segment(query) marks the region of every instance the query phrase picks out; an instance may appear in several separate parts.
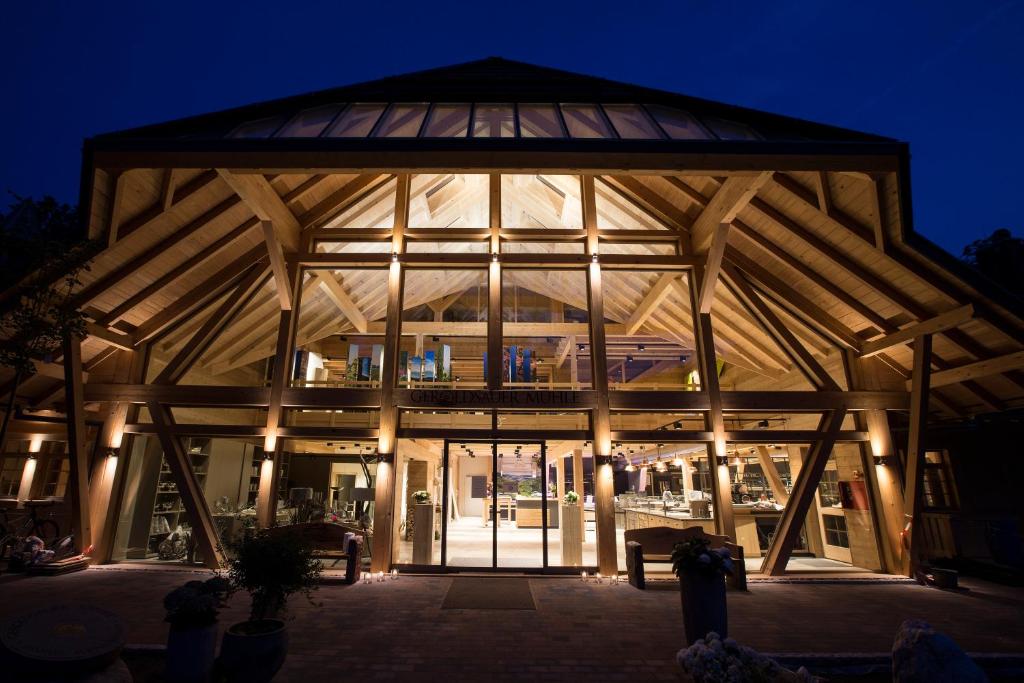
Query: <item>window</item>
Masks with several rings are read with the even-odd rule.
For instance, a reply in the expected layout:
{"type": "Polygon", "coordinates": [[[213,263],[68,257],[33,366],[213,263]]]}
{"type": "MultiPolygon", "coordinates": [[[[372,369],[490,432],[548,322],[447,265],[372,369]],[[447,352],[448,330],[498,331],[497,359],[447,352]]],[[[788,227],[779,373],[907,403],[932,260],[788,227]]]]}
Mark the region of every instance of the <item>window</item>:
{"type": "Polygon", "coordinates": [[[838,474],[836,470],[825,470],[822,475],[818,488],[821,507],[839,507],[841,504],[838,485],[838,474]]]}
{"type": "Polygon", "coordinates": [[[397,103],[392,105],[386,113],[374,134],[375,137],[401,137],[408,138],[417,137],[428,107],[428,103],[397,103]]]}
{"type": "Polygon", "coordinates": [[[366,137],[373,128],[385,106],[381,104],[371,103],[357,103],[350,106],[335,122],[326,133],[325,137],[342,137],[346,138],[357,137],[366,137]]]}
{"type": "Polygon", "coordinates": [[[849,548],[849,537],[845,517],[844,515],[826,514],[822,516],[825,535],[825,542],[829,545],[845,548],[849,548]]]}
{"type": "Polygon", "coordinates": [[[469,104],[435,104],[432,110],[424,132],[424,137],[465,137],[468,131],[469,119],[469,104]]]}
{"type": "Polygon", "coordinates": [[[647,109],[669,137],[676,140],[699,139],[706,139],[710,137],[700,125],[688,114],[683,111],[661,105],[647,105],[647,109]]]}
{"type": "Polygon", "coordinates": [[[342,105],[336,104],[330,104],[301,111],[293,118],[277,133],[275,137],[317,137],[334,118],[340,110],[342,105]]]}
{"type": "Polygon", "coordinates": [[[591,104],[563,104],[561,107],[571,138],[615,138],[614,134],[596,106],[591,104]]]}
{"type": "Polygon", "coordinates": [[[244,123],[240,125],[231,132],[228,137],[233,138],[243,139],[266,138],[271,136],[280,126],[284,122],[284,117],[270,117],[244,123]]]}
{"type": "Polygon", "coordinates": [[[720,119],[706,119],[705,123],[715,134],[719,138],[723,140],[756,140],[760,139],[754,131],[747,126],[739,123],[720,119]]]}
{"type": "Polygon", "coordinates": [[[564,138],[565,134],[556,109],[553,104],[520,104],[518,108],[520,129],[521,136],[525,138],[564,138]]]}
{"type": "Polygon", "coordinates": [[[512,104],[477,104],[474,110],[473,137],[515,137],[514,111],[512,104]]]}
{"type": "Polygon", "coordinates": [[[925,508],[948,509],[957,507],[947,453],[943,451],[927,451],[925,455],[925,463],[923,477],[923,488],[924,504],[925,508]]]}
{"type": "Polygon", "coordinates": [[[17,496],[25,464],[27,460],[27,456],[21,455],[6,455],[3,459],[0,465],[0,497],[13,497],[17,496]]]}
{"type": "Polygon", "coordinates": [[[42,493],[42,497],[55,497],[59,498],[64,496],[69,474],[69,458],[67,454],[60,455],[56,454],[48,459],[47,468],[42,493]]]}
{"type": "Polygon", "coordinates": [[[634,104],[607,104],[602,107],[621,138],[626,139],[658,139],[662,137],[656,126],[639,106],[634,104]]]}

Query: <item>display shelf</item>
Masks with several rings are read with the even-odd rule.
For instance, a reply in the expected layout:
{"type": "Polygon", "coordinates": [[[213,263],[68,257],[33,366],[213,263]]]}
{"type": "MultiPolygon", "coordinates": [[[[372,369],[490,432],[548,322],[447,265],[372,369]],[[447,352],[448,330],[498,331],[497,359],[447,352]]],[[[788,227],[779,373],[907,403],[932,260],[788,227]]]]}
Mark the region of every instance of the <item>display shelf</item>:
{"type": "MultiPolygon", "coordinates": [[[[160,542],[181,525],[185,510],[181,503],[180,493],[167,462],[162,459],[155,485],[156,489],[154,498],[162,504],[173,501],[174,505],[173,509],[163,509],[155,504],[150,519],[150,529],[147,556],[155,553],[160,542]],[[153,528],[160,528],[160,523],[155,521],[157,517],[165,517],[168,531],[154,531],[153,528]]],[[[211,440],[207,438],[191,438],[186,441],[186,451],[190,467],[201,488],[204,484],[209,465],[211,440]]]]}

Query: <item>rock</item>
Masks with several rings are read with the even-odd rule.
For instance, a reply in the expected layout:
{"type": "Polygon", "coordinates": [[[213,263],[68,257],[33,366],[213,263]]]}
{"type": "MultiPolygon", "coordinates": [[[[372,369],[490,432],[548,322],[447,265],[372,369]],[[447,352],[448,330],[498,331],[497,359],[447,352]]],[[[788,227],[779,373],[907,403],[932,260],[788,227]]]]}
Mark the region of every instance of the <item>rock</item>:
{"type": "Polygon", "coordinates": [[[988,677],[951,638],[934,630],[927,622],[916,620],[906,620],[901,624],[892,648],[892,660],[893,682],[901,683],[988,683],[988,677]]]}

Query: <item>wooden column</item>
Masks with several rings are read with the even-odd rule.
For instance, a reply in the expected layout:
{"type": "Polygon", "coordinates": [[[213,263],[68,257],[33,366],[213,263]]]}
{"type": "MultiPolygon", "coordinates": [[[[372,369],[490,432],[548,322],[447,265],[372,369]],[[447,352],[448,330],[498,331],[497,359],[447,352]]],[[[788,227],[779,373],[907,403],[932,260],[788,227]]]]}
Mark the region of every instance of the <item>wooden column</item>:
{"type": "MultiPolygon", "coordinates": [[[[895,459],[895,452],[886,411],[877,409],[854,412],[856,429],[868,431],[869,443],[860,445],[870,501],[872,517],[883,571],[897,573],[902,571],[902,554],[901,533],[903,518],[903,494],[895,459]]],[[[844,357],[847,374],[847,385],[850,390],[881,390],[878,374],[878,360],[870,357],[859,357],[851,350],[846,350],[844,357]]]]}
{"type": "Polygon", "coordinates": [[[932,347],[932,335],[921,335],[914,340],[913,373],[911,379],[911,395],[910,418],[908,433],[906,476],[904,496],[904,515],[909,529],[904,532],[907,552],[903,554],[902,563],[903,574],[912,577],[921,559],[922,547],[921,519],[925,441],[929,400],[932,347]]]}
{"type": "MultiPolygon", "coordinates": [[[[90,555],[90,563],[102,563],[112,540],[116,528],[117,508],[113,503],[112,493],[118,474],[120,449],[123,439],[123,431],[131,404],[127,403],[110,403],[105,406],[106,413],[98,440],[98,452],[93,460],[90,476],[90,506],[93,549],[90,555]]],[[[114,356],[115,368],[113,379],[115,383],[127,383],[132,381],[131,373],[135,351],[119,350],[114,356]]]]}
{"type": "MultiPolygon", "coordinates": [[[[112,558],[119,517],[123,503],[128,470],[130,466],[134,435],[126,439],[122,437],[117,448],[117,462],[111,483],[108,501],[103,518],[103,532],[94,534],[94,546],[93,556],[97,563],[110,563],[112,558]]],[[[144,382],[149,350],[149,342],[144,342],[136,347],[131,356],[129,383],[140,384],[144,382]]],[[[139,405],[126,404],[125,422],[121,426],[129,422],[138,422],[139,405]]]]}
{"type": "Polygon", "coordinates": [[[577,353],[578,347],[575,335],[568,337],[568,342],[570,346],[569,350],[570,368],[570,380],[573,390],[579,390],[578,363],[578,358],[577,353]]]}
{"type": "Polygon", "coordinates": [[[499,260],[501,216],[501,174],[490,174],[489,181],[490,250],[492,257],[488,272],[487,328],[487,366],[484,371],[487,388],[491,390],[500,389],[503,383],[502,312],[502,303],[501,298],[502,290],[501,265],[499,260]]]}
{"type": "Polygon", "coordinates": [[[397,255],[404,253],[404,232],[408,222],[410,190],[410,176],[402,173],[397,179],[392,250],[396,257],[390,265],[388,273],[387,306],[381,374],[381,407],[378,442],[378,460],[375,479],[374,514],[371,571],[388,571],[392,563],[394,543],[395,475],[398,417],[398,409],[394,403],[394,390],[397,384],[401,341],[401,321],[404,280],[403,266],[397,255]]]}
{"type": "Polygon", "coordinates": [[[67,335],[63,341],[64,370],[69,462],[69,478],[66,490],[71,500],[71,527],[75,537],[76,546],[84,553],[92,544],[89,503],[87,437],[84,414],[82,376],[81,341],[77,338],[67,335]]]}
{"type": "Polygon", "coordinates": [[[766,575],[777,576],[784,574],[786,567],[826,465],[846,414],[844,407],[827,412],[822,418],[818,425],[819,438],[811,446],[808,456],[795,480],[789,501],[784,509],[771,544],[764,558],[762,570],[766,575]]]}
{"type": "Polygon", "coordinates": [[[256,503],[256,524],[260,529],[274,526],[277,512],[279,472],[284,445],[278,437],[278,430],[282,425],[284,412],[281,403],[284,390],[289,386],[294,361],[296,336],[301,307],[301,285],[302,275],[295,263],[287,265],[287,274],[290,294],[287,298],[293,303],[292,307],[280,310],[273,370],[264,441],[264,461],[261,465],[260,480],[256,503]]]}
{"type": "Polygon", "coordinates": [[[715,350],[713,328],[710,314],[699,313],[699,285],[702,275],[697,268],[689,273],[689,290],[701,390],[708,394],[709,409],[705,416],[706,428],[713,434],[714,442],[706,446],[712,491],[712,499],[716,532],[736,540],[735,520],[732,507],[731,484],[726,457],[725,427],[715,350]]]}
{"type": "MultiPolygon", "coordinates": [[[[573,488],[579,496],[578,504],[580,511],[581,533],[585,532],[585,523],[582,512],[585,500],[584,472],[583,461],[583,450],[578,448],[573,450],[572,455],[573,479],[573,488]]],[[[595,479],[595,502],[596,500],[596,477],[595,479]]]]}
{"type": "Polygon", "coordinates": [[[556,494],[560,505],[563,500],[566,493],[565,459],[563,455],[559,454],[555,456],[556,468],[556,494]]]}
{"type": "Polygon", "coordinates": [[[156,402],[148,402],[147,406],[163,450],[165,459],[174,481],[177,486],[183,507],[193,525],[193,534],[206,566],[216,568],[224,564],[225,558],[219,547],[219,536],[210,510],[200,484],[195,476],[180,437],[173,434],[174,420],[170,410],[156,402]]]}
{"type": "Polygon", "coordinates": [[[608,575],[618,574],[614,502],[614,490],[606,350],[606,338],[604,324],[602,279],[598,250],[599,245],[598,236],[595,189],[593,176],[581,176],[581,194],[584,226],[587,231],[587,252],[593,256],[587,271],[587,284],[589,311],[588,322],[591,351],[592,386],[597,395],[597,405],[593,412],[593,427],[594,487],[598,566],[601,573],[608,575]]]}

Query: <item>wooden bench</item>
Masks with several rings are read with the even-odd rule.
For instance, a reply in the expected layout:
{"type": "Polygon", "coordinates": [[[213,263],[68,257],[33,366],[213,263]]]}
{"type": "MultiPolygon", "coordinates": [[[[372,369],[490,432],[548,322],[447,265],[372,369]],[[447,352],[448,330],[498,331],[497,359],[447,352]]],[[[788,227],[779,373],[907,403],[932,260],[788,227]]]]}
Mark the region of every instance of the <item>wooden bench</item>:
{"type": "Polygon", "coordinates": [[[309,522],[275,527],[268,529],[268,533],[275,535],[297,534],[313,546],[313,555],[319,559],[332,560],[332,567],[342,560],[346,560],[345,583],[352,584],[358,582],[361,573],[363,548],[363,537],[342,525],[323,522],[309,522]],[[348,535],[348,547],[344,546],[348,535]]]}
{"type": "Polygon", "coordinates": [[[671,556],[674,546],[678,543],[700,537],[708,539],[712,549],[726,548],[729,552],[734,564],[733,574],[726,576],[727,585],[736,590],[747,590],[747,584],[742,546],[733,543],[729,536],[709,534],[698,527],[679,529],[662,526],[628,530],[624,534],[626,549],[626,561],[629,584],[641,589],[645,588],[644,561],[671,562],[671,556]]]}

